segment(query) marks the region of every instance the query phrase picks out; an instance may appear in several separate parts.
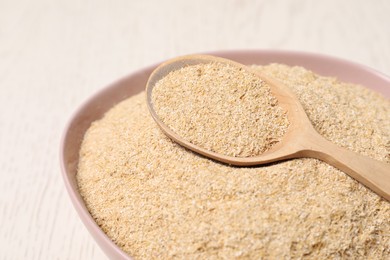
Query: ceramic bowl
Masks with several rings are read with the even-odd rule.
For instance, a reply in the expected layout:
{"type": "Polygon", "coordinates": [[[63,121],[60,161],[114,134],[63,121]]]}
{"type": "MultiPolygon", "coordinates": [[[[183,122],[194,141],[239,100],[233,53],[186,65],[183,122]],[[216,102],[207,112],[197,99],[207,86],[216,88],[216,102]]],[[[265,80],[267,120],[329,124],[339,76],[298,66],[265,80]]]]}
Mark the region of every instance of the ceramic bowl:
{"type": "MultiPolygon", "coordinates": [[[[84,224],[98,244],[110,259],[131,259],[131,257],[121,250],[99,227],[89,213],[78,191],[76,177],[80,145],[83,138],[84,134],[92,122],[102,117],[105,112],[119,102],[143,90],[150,74],[158,64],[155,64],[132,73],[116,82],[104,88],[95,94],[79,107],[71,118],[64,132],[61,144],[60,159],[63,177],[67,191],[74,206],[84,224]]],[[[368,67],[334,57],[310,53],[286,51],[264,50],[245,50],[243,51],[227,51],[208,53],[209,54],[231,59],[248,65],[253,64],[263,65],[271,63],[279,63],[302,66],[324,76],[333,76],[338,78],[343,81],[360,84],[381,93],[390,99],[390,78],[368,67]]]]}

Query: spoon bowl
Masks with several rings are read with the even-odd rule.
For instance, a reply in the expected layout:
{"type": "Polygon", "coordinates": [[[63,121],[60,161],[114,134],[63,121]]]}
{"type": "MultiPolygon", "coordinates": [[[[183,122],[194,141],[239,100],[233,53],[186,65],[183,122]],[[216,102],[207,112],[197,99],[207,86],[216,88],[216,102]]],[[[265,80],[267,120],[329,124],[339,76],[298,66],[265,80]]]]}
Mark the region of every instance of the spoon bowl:
{"type": "Polygon", "coordinates": [[[240,166],[248,166],[259,165],[289,159],[307,157],[319,159],[343,171],[353,178],[366,186],[384,198],[390,201],[390,165],[356,153],[340,147],[330,142],[323,137],[315,130],[302,106],[290,89],[280,82],[248,67],[239,63],[230,60],[212,56],[204,55],[190,55],[173,59],[166,62],[157,67],[151,75],[146,85],[147,101],[150,113],[164,133],[176,142],[189,149],[205,156],[224,163],[240,166]],[[166,76],[171,72],[182,68],[188,66],[208,63],[220,63],[239,68],[252,74],[264,81],[270,86],[271,92],[278,100],[278,105],[286,111],[290,124],[287,131],[280,141],[273,146],[268,150],[260,155],[251,157],[237,157],[216,153],[194,144],[183,138],[167,126],[159,117],[154,108],[152,100],[152,95],[153,89],[157,82],[166,76]]]}

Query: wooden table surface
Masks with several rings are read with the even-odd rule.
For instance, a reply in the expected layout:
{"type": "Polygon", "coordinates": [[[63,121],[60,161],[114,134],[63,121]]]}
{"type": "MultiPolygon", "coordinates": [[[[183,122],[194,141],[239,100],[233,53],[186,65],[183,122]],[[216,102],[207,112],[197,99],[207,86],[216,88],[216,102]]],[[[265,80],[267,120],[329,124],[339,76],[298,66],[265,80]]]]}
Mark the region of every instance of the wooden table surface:
{"type": "Polygon", "coordinates": [[[75,211],[65,190],[59,167],[59,149],[62,132],[73,111],[87,98],[109,83],[140,68],[177,55],[217,50],[240,49],[280,49],[316,52],[336,56],[367,65],[390,76],[390,0],[369,1],[363,0],[338,1],[284,0],[255,1],[241,0],[152,1],[104,0],[0,0],[0,191],[0,259],[107,259],[82,224],[75,211]]]}

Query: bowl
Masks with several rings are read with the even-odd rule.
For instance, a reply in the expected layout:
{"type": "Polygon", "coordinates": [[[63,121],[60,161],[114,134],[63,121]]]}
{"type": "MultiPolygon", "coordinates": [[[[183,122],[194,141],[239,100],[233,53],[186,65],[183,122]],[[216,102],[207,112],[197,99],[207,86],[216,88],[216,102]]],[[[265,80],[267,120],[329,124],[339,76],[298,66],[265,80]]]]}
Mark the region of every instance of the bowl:
{"type": "MultiPolygon", "coordinates": [[[[147,81],[150,74],[159,64],[155,64],[132,73],[125,77],[104,88],[90,98],[78,108],[71,118],[65,129],[62,139],[60,151],[60,160],[63,179],[71,200],[76,210],[82,221],[90,233],[108,257],[112,259],[130,259],[132,258],[123,251],[101,230],[88,211],[82,198],[78,191],[78,187],[76,177],[80,146],[84,135],[92,122],[102,117],[106,111],[121,101],[144,90],[147,81]]],[[[206,53],[234,60],[249,65],[253,64],[264,65],[271,63],[281,63],[293,66],[302,66],[324,76],[333,76],[338,78],[343,81],[363,85],[380,93],[386,97],[390,98],[390,78],[368,67],[352,62],[333,57],[318,54],[292,51],[264,50],[244,50],[240,51],[226,51],[206,53]]]]}

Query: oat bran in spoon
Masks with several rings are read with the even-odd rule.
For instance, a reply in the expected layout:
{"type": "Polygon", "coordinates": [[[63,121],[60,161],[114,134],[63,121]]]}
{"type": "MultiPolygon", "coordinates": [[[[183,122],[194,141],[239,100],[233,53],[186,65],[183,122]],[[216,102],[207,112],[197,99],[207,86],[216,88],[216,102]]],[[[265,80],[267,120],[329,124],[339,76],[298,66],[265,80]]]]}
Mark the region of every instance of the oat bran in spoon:
{"type": "Polygon", "coordinates": [[[194,144],[216,153],[238,157],[251,157],[259,155],[270,149],[274,145],[279,142],[287,130],[289,123],[286,112],[278,105],[278,101],[271,93],[270,87],[258,77],[240,68],[217,62],[190,65],[171,72],[156,83],[152,93],[152,101],[157,114],[166,125],[185,139],[194,144]]]}

